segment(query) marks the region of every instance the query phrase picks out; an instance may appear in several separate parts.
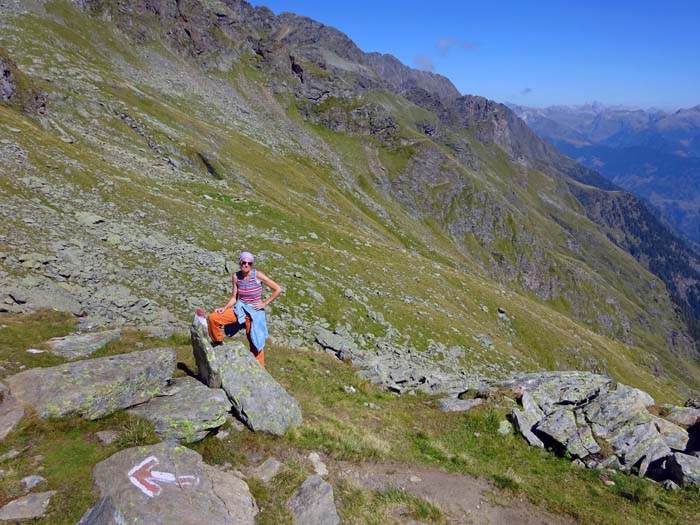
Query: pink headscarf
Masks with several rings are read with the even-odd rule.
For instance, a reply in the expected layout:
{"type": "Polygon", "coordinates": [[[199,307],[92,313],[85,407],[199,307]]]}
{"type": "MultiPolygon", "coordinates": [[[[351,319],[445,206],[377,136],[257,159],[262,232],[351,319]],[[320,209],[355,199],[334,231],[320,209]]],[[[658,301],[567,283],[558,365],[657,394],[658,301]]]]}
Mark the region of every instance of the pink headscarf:
{"type": "Polygon", "coordinates": [[[255,261],[255,257],[252,253],[245,251],[244,251],[240,253],[239,258],[239,265],[243,260],[247,260],[250,261],[254,263],[255,261]]]}

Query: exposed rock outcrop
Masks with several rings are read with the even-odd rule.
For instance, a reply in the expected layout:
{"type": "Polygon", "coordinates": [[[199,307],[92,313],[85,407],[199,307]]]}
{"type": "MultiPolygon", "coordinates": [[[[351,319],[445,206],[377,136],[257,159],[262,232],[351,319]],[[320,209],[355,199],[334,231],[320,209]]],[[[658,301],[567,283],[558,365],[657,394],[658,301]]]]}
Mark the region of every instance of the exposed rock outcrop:
{"type": "Polygon", "coordinates": [[[506,388],[519,397],[522,409],[513,409],[512,417],[518,428],[531,446],[549,447],[562,454],[566,453],[573,459],[579,460],[589,468],[616,467],[660,480],[672,480],[677,483],[686,485],[699,483],[697,458],[690,455],[691,440],[687,431],[673,422],[650,413],[647,407],[654,406],[654,401],[646,392],[621,384],[614,385],[610,378],[585,372],[549,372],[522,375],[501,383],[501,388],[506,388]]]}

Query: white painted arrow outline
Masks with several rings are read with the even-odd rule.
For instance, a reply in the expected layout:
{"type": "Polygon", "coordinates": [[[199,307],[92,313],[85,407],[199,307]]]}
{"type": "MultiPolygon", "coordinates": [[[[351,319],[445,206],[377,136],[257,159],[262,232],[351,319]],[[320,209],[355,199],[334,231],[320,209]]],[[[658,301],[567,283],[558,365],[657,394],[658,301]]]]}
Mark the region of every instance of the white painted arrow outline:
{"type": "Polygon", "coordinates": [[[176,485],[181,487],[194,486],[199,483],[199,478],[191,475],[177,476],[171,473],[151,470],[160,463],[156,456],[149,456],[140,463],[132,468],[128,473],[128,477],[131,483],[141,490],[146,495],[151,498],[160,495],[162,489],[158,482],[176,485]]]}

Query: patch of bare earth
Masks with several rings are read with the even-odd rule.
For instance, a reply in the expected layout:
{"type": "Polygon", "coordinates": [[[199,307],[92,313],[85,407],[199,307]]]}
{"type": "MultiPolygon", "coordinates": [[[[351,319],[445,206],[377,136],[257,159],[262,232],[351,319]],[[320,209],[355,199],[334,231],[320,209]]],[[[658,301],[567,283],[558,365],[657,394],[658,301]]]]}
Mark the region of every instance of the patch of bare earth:
{"type": "Polygon", "coordinates": [[[382,490],[394,487],[429,501],[441,509],[449,524],[528,525],[569,525],[577,522],[569,516],[555,514],[533,505],[525,499],[506,495],[500,492],[491,484],[485,480],[434,468],[411,465],[386,463],[368,464],[338,463],[336,471],[339,477],[364,488],[382,490]]]}

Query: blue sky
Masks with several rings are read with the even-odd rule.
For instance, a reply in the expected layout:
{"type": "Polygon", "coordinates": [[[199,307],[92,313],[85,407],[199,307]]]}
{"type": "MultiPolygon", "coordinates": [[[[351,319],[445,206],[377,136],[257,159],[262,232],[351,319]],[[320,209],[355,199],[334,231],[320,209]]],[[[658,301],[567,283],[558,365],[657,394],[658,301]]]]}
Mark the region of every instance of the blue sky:
{"type": "Polygon", "coordinates": [[[289,11],[310,17],[345,32],[364,50],[393,54],[407,65],[433,70],[450,78],[462,93],[482,95],[503,102],[507,101],[535,106],[555,104],[577,104],[595,100],[605,103],[671,109],[700,105],[700,1],[563,1],[467,1],[429,2],[409,0],[385,1],[322,2],[307,0],[268,0],[252,4],[269,6],[274,12],[289,11]]]}

